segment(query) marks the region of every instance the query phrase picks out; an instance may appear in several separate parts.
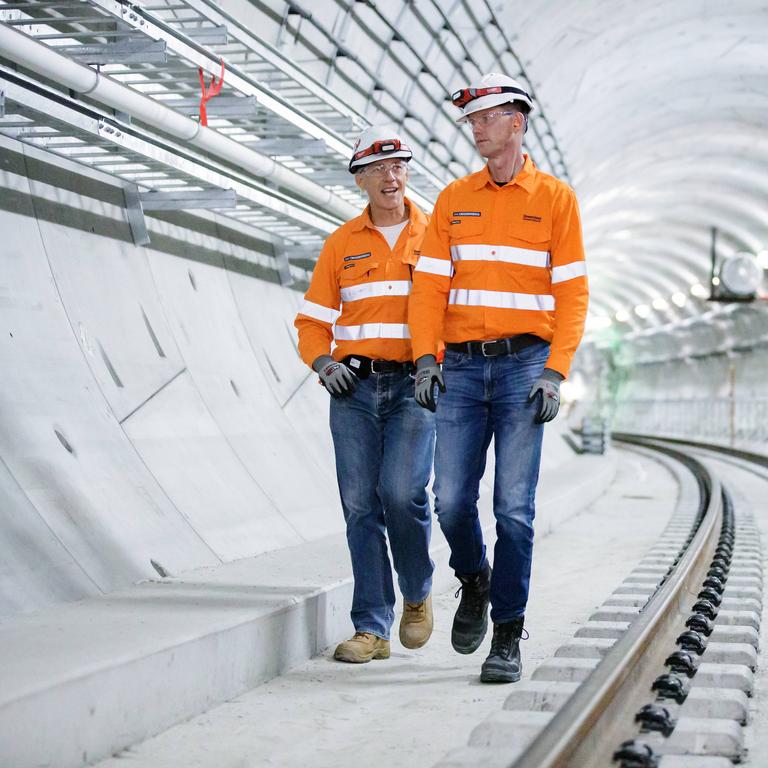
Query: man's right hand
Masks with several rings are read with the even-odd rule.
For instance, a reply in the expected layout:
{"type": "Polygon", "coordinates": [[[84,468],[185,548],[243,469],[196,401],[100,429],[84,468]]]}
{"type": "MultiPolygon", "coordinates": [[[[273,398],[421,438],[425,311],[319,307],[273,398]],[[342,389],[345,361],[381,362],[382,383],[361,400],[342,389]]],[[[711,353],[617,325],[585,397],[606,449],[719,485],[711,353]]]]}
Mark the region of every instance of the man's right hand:
{"type": "Polygon", "coordinates": [[[329,355],[322,355],[313,362],[312,367],[318,374],[322,383],[333,398],[344,398],[353,394],[357,388],[358,380],[355,374],[344,363],[336,361],[329,355]]]}
{"type": "Polygon", "coordinates": [[[434,355],[424,355],[415,362],[417,366],[414,397],[418,404],[432,412],[436,412],[436,402],[434,390],[436,384],[443,394],[446,390],[441,370],[434,355]]]}

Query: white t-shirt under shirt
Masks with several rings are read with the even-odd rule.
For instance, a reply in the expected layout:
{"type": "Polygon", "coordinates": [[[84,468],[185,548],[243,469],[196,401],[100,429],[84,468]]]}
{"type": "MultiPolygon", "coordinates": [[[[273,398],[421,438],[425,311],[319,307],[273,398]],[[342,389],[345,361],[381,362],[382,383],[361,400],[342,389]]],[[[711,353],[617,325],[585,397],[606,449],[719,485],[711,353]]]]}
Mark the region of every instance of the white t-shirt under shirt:
{"type": "Polygon", "coordinates": [[[384,227],[380,226],[375,227],[378,231],[382,233],[388,243],[391,250],[393,250],[398,239],[402,231],[408,223],[408,218],[406,220],[398,224],[384,227]]]}

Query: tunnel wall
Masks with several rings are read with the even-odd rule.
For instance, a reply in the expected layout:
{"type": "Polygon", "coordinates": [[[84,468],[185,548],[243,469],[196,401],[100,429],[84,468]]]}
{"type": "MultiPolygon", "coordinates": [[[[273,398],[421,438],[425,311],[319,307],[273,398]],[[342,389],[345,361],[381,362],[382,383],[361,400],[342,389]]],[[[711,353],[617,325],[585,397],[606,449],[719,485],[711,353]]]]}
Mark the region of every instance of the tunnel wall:
{"type": "Polygon", "coordinates": [[[731,355],[721,354],[699,359],[677,360],[637,366],[627,370],[610,406],[612,426],[615,430],[678,437],[689,437],[722,444],[746,447],[765,453],[768,445],[768,351],[763,348],[731,355]]]}
{"type": "Polygon", "coordinates": [[[0,365],[0,617],[106,592],[141,579],[211,565],[329,535],[342,530],[327,424],[327,398],[296,354],[292,322],[302,293],[280,286],[269,240],[259,240],[222,217],[176,213],[149,219],[150,247],[135,247],[127,225],[122,190],[111,181],[0,136],[0,365]]]}

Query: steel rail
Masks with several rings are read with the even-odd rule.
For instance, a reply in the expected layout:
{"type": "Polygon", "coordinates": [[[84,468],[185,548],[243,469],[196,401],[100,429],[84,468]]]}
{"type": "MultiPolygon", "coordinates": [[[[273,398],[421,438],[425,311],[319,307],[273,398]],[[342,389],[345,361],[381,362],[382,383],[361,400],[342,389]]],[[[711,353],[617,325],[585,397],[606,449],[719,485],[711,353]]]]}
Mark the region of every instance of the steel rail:
{"type": "Polygon", "coordinates": [[[636,735],[635,713],[647,701],[652,682],[659,673],[677,634],[682,631],[690,606],[695,600],[717,544],[723,517],[723,492],[719,481],[696,459],[648,438],[629,435],[614,435],[614,439],[656,450],[674,458],[688,467],[697,478],[702,494],[699,523],[695,534],[674,568],[633,623],[596,668],[521,755],[511,764],[511,768],[585,768],[610,765],[613,753],[621,742],[636,735]]]}

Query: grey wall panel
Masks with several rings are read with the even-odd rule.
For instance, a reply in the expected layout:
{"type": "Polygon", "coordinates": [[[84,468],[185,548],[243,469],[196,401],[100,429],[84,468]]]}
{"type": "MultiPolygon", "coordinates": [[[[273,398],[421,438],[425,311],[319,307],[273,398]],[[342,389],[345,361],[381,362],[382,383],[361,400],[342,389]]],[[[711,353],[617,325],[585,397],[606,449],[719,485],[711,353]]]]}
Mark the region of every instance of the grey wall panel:
{"type": "Polygon", "coordinates": [[[239,460],[200,397],[189,374],[184,372],[123,423],[123,428],[155,477],[203,540],[225,561],[300,542],[302,538],[287,522],[239,460]]]}
{"type": "MultiPolygon", "coordinates": [[[[167,223],[157,222],[155,226],[167,235],[185,236],[195,247],[219,253],[220,266],[199,262],[192,264],[186,259],[150,251],[153,274],[194,385],[237,460],[268,498],[269,503],[258,515],[267,514],[267,509],[278,510],[284,519],[304,538],[313,538],[333,531],[323,519],[322,510],[335,505],[337,496],[332,478],[306,456],[303,448],[305,437],[293,429],[283,413],[277,396],[265,378],[262,344],[246,333],[232,290],[232,284],[242,284],[242,294],[253,292],[261,317],[284,314],[283,305],[291,302],[292,292],[274,285],[265,302],[260,288],[269,284],[238,273],[229,273],[221,267],[230,245],[205,233],[180,232],[167,223]]],[[[253,554],[281,545],[268,538],[251,542],[253,554]]],[[[288,344],[288,355],[295,355],[292,344],[288,344]]]]}
{"type": "MultiPolygon", "coordinates": [[[[164,385],[185,366],[167,327],[144,251],[124,241],[93,235],[86,238],[83,233],[65,225],[39,221],[40,229],[47,248],[50,263],[62,301],[85,354],[85,358],[117,418],[121,420],[164,385]]],[[[32,183],[33,192],[38,184],[32,183]]]]}
{"type": "Polygon", "coordinates": [[[242,320],[247,331],[260,365],[281,406],[293,397],[307,375],[308,369],[298,356],[293,320],[302,300],[301,294],[264,281],[251,281],[247,284],[242,280],[232,279],[232,287],[242,320]]]}
{"type": "MultiPolygon", "coordinates": [[[[252,344],[242,325],[226,271],[219,267],[150,251],[150,258],[156,282],[197,392],[232,453],[232,459],[249,478],[244,481],[248,488],[257,487],[264,493],[253,503],[261,506],[250,513],[258,518],[279,512],[284,521],[276,520],[275,535],[251,539],[249,553],[253,554],[285,544],[285,520],[304,538],[312,538],[327,532],[327,526],[313,527],[299,524],[304,517],[314,521],[319,510],[335,501],[333,486],[329,479],[302,455],[302,439],[284,418],[275,395],[265,380],[252,344]]],[[[202,233],[185,233],[201,248],[225,250],[227,245],[202,233]]],[[[277,308],[261,303],[261,313],[266,316],[277,308]]],[[[241,275],[233,276],[256,286],[262,282],[241,275]]],[[[173,226],[156,223],[163,231],[173,235],[173,226]]],[[[284,301],[287,291],[278,289],[284,301]]]]}
{"type": "Polygon", "coordinates": [[[243,430],[231,422],[227,430],[239,447],[240,455],[265,463],[260,477],[273,498],[279,499],[282,511],[308,539],[340,530],[341,516],[328,512],[339,507],[333,463],[333,452],[328,425],[328,395],[322,387],[316,385],[317,378],[299,359],[295,347],[295,332],[292,323],[302,295],[268,283],[230,272],[228,277],[251,352],[247,368],[251,378],[259,376],[259,390],[240,391],[241,400],[249,409],[251,428],[256,434],[244,435],[243,430]],[[264,359],[265,349],[271,349],[269,362],[264,359]]]}
{"type": "MultiPolygon", "coordinates": [[[[65,312],[47,260],[46,247],[56,247],[56,242],[42,243],[30,196],[21,196],[17,202],[22,215],[3,212],[0,280],[2,343],[0,347],[0,455],[21,491],[29,500],[52,535],[97,586],[105,591],[154,574],[149,558],[158,558],[177,571],[217,559],[188,526],[150,475],[121,430],[87,366],[65,312]]],[[[18,178],[7,164],[8,172],[0,175],[0,189],[18,185],[18,178]]],[[[16,522],[29,513],[29,507],[0,509],[0,515],[16,516],[16,522]]],[[[49,573],[51,597],[57,595],[60,570],[56,567],[49,573]]],[[[29,535],[41,527],[30,522],[29,535]]],[[[43,540],[40,551],[51,549],[43,540]]],[[[23,573],[16,573],[11,579],[23,579],[23,573]]]]}
{"type": "Polygon", "coordinates": [[[37,609],[56,602],[75,600],[100,593],[98,588],[47,526],[4,464],[0,461],[0,570],[0,617],[26,610],[37,609]]]}

